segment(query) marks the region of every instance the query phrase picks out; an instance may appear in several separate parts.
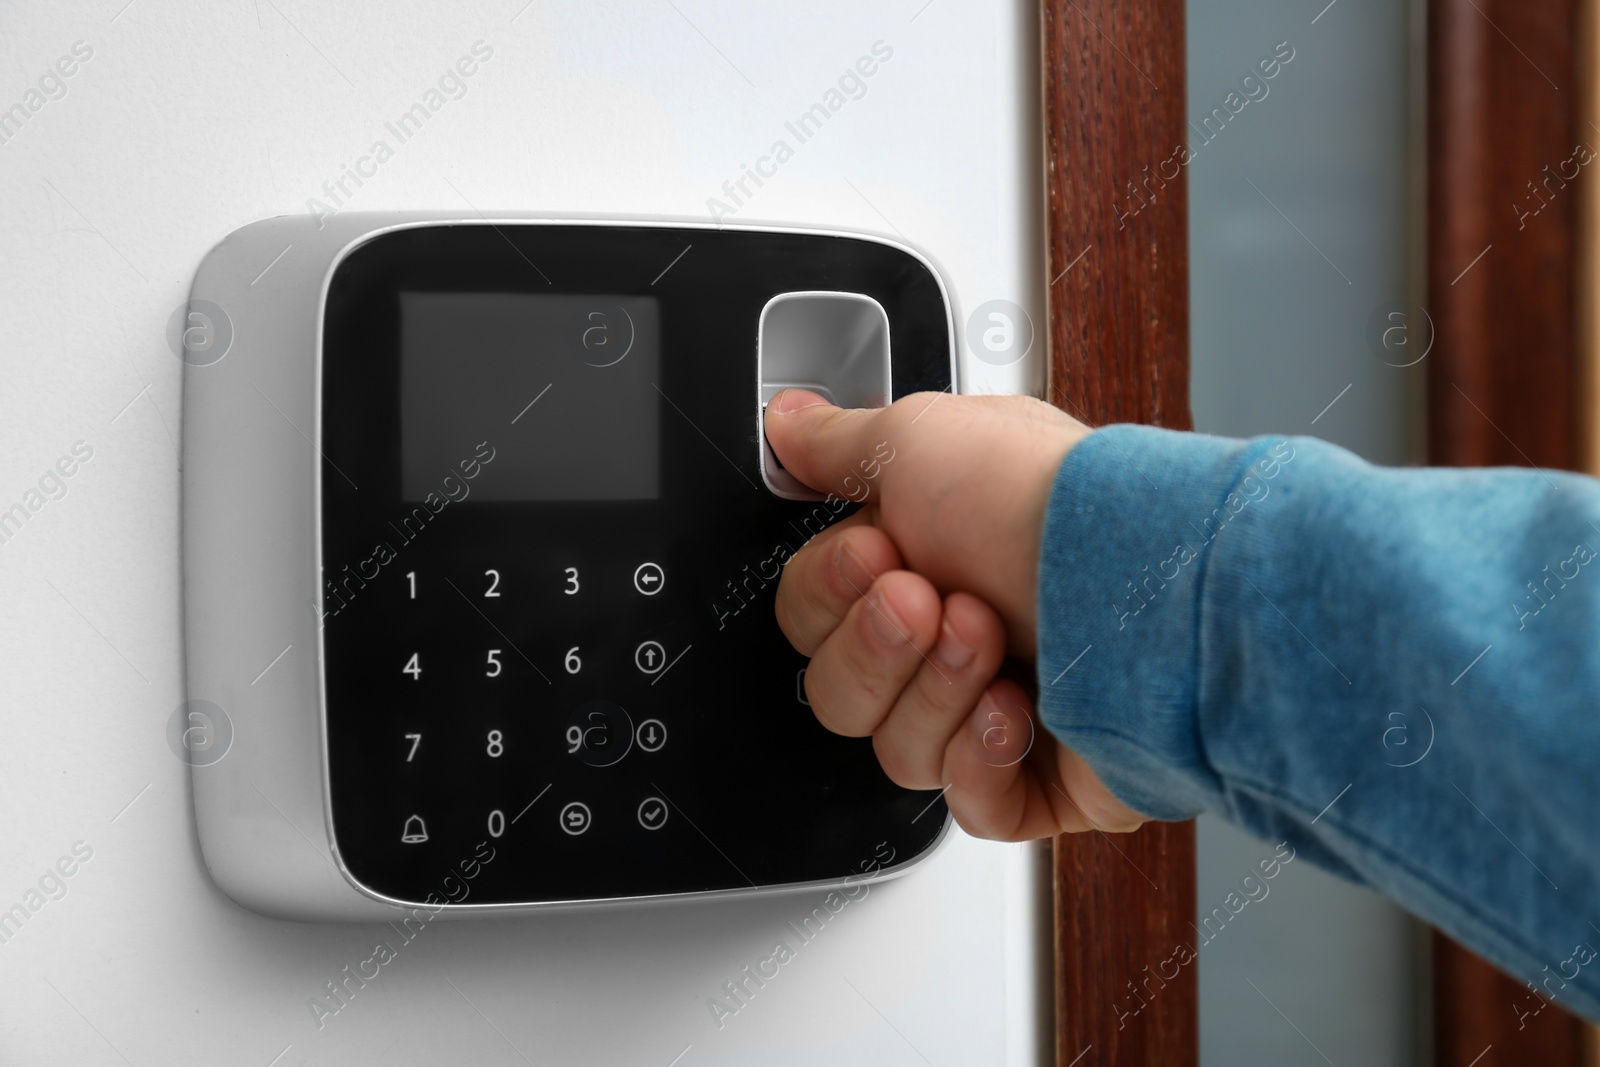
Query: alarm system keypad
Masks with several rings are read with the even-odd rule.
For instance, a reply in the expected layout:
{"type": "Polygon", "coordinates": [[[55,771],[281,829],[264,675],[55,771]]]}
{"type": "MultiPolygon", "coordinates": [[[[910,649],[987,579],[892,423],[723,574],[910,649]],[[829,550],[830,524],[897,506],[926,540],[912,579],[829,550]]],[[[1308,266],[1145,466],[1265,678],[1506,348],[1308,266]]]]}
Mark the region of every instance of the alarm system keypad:
{"type": "Polygon", "coordinates": [[[427,227],[384,234],[351,251],[328,282],[323,347],[320,607],[330,828],[341,867],[364,890],[399,901],[420,901],[458,856],[487,840],[497,857],[474,881],[472,904],[552,903],[722,891],[837,880],[884,841],[906,858],[922,854],[941,837],[948,813],[936,794],[899,789],[880,771],[869,741],[828,734],[805,705],[796,680],[806,661],[784,639],[771,612],[777,581],[763,566],[848,512],[776,497],[763,486],[754,413],[761,309],[778,293],[826,288],[866,294],[889,316],[895,395],[951,387],[948,313],[936,276],[906,251],[864,240],[751,231],[512,225],[427,227]]]}
{"type": "Polygon", "coordinates": [[[388,664],[367,663],[367,670],[396,674],[383,688],[391,693],[396,716],[383,748],[394,766],[395,847],[424,843],[428,826],[500,838],[508,827],[601,837],[664,829],[668,805],[651,781],[666,758],[672,711],[664,709],[674,669],[692,651],[661,563],[649,558],[634,564],[626,558],[615,564],[528,567],[494,559],[495,566],[415,568],[399,576],[402,594],[388,616],[397,644],[388,664]],[[426,788],[441,774],[454,779],[450,810],[431,810],[426,788]],[[596,793],[637,804],[625,821],[613,817],[612,804],[601,804],[610,825],[595,826],[596,793]],[[474,810],[479,825],[463,825],[474,810]]]}

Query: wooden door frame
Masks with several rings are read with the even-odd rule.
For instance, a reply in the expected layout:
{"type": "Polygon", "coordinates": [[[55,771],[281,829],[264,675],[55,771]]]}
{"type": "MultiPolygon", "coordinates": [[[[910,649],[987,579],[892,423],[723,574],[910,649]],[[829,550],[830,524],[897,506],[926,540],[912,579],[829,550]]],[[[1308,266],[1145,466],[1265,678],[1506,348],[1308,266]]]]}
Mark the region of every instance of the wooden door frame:
{"type": "MultiPolygon", "coordinates": [[[[1142,422],[1189,430],[1189,273],[1186,169],[1172,162],[1175,146],[1187,143],[1184,0],[1041,0],[1042,100],[1047,231],[1046,260],[1050,400],[1087,423],[1142,422]]],[[[1180,945],[1191,945],[1196,904],[1194,823],[1154,823],[1114,841],[1099,833],[1063,836],[1054,845],[1056,1052],[1058,1066],[1100,1064],[1193,1067],[1198,1063],[1198,967],[1191,962],[1169,981],[1154,974],[1180,945]]]]}
{"type": "MultiPolygon", "coordinates": [[[[1436,332],[1429,368],[1429,457],[1432,464],[1585,469],[1585,428],[1595,421],[1580,388],[1586,377],[1579,317],[1580,205],[1598,179],[1590,173],[1568,181],[1555,174],[1580,140],[1600,148],[1600,132],[1589,128],[1592,70],[1577,45],[1589,23],[1591,0],[1431,0],[1427,36],[1427,304],[1436,332]]],[[[1545,1067],[1577,1067],[1587,1062],[1588,1027],[1556,1005],[1546,1006],[1520,1025],[1518,1012],[1542,1004],[1528,989],[1439,933],[1432,952],[1435,1063],[1443,1067],[1539,1064],[1545,1067]]]]}

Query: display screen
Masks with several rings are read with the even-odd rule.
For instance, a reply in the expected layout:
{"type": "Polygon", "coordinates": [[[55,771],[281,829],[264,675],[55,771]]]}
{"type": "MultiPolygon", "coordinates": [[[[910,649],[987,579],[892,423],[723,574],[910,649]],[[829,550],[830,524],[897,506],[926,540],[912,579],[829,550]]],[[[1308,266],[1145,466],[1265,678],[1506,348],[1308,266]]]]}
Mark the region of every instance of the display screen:
{"type": "Polygon", "coordinates": [[[660,493],[660,319],[656,298],[599,294],[534,294],[401,291],[400,300],[401,488],[406,502],[421,502],[477,456],[480,443],[488,442],[495,458],[472,483],[471,498],[481,501],[558,501],[653,500],[660,493]]]}

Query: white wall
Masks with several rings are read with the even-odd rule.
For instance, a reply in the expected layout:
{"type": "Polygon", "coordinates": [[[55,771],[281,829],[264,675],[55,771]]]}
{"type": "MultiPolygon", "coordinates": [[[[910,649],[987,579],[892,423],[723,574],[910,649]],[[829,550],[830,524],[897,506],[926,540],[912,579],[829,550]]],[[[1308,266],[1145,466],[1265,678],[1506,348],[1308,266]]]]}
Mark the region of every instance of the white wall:
{"type": "MultiPolygon", "coordinates": [[[[1026,851],[955,838],[919,873],[872,891],[719,1032],[705,1002],[814,903],[803,897],[557,918],[431,925],[320,1031],[305,1003],[345,966],[366,959],[384,927],[301,925],[263,919],[234,906],[208,882],[195,843],[186,772],[164,739],[169,716],[182,703],[178,551],[180,362],[166,346],[165,329],[203,252],[232,229],[263,216],[300,211],[476,40],[495,51],[466,87],[352,197],[358,210],[429,207],[695,216],[878,39],[895,49],[892,61],[734,217],[899,233],[934,256],[952,285],[958,315],[993,297],[1039,307],[1033,15],[1027,4],[956,0],[755,5],[713,0],[512,0],[472,7],[410,2],[99,0],[0,12],[0,108],[21,100],[79,40],[93,53],[0,149],[0,361],[0,508],[18,501],[77,440],[93,446],[93,458],[0,549],[0,707],[5,729],[0,752],[0,908],[19,900],[79,840],[94,852],[0,949],[0,1061],[8,1064],[406,1064],[439,1063],[733,1064],[1026,1063],[1031,1054],[1034,893],[1026,851]]],[[[1035,365],[969,369],[968,388],[1014,389],[1031,383],[1035,365]]]]}

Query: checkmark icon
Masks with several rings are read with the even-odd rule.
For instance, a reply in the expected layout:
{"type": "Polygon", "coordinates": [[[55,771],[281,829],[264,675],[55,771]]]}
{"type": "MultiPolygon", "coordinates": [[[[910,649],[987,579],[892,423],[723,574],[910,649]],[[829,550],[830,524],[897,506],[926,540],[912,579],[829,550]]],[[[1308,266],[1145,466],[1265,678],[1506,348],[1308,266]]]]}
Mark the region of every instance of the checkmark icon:
{"type": "Polygon", "coordinates": [[[664,801],[657,797],[647,797],[639,806],[637,810],[637,816],[641,826],[648,830],[655,830],[661,828],[666,823],[668,816],[668,810],[664,801]]]}

